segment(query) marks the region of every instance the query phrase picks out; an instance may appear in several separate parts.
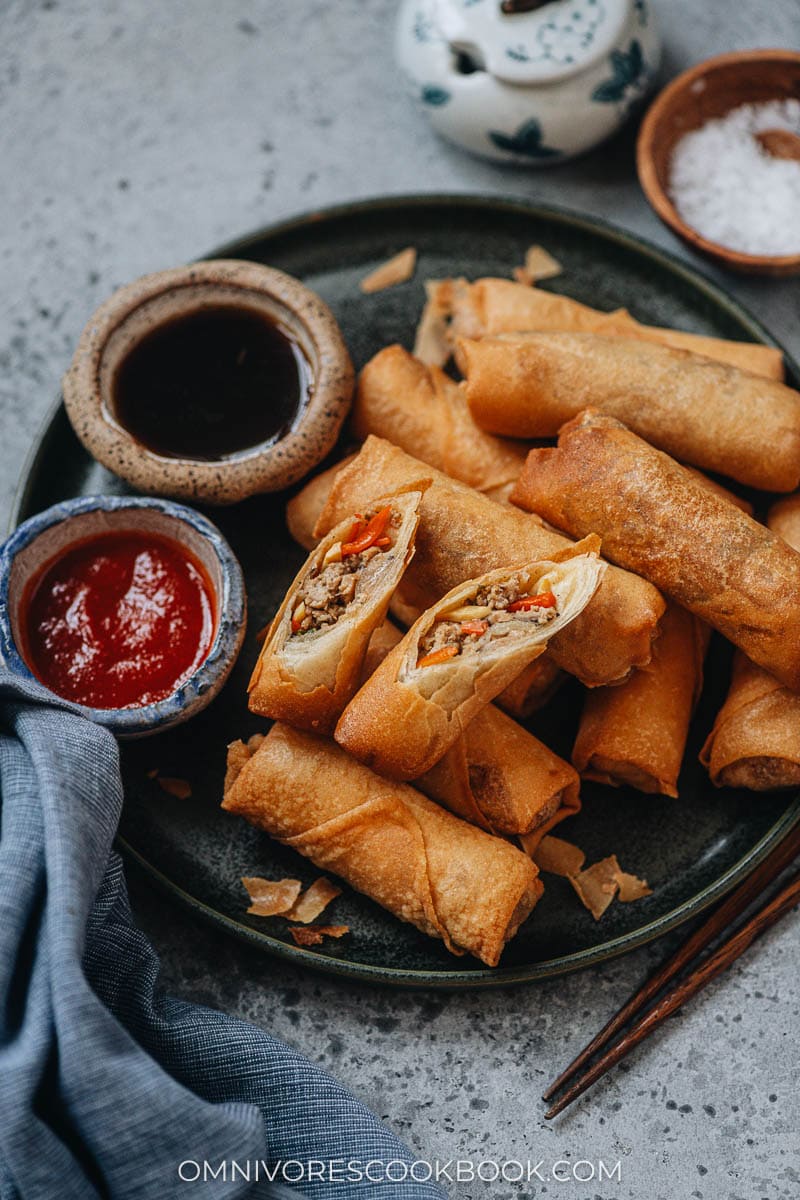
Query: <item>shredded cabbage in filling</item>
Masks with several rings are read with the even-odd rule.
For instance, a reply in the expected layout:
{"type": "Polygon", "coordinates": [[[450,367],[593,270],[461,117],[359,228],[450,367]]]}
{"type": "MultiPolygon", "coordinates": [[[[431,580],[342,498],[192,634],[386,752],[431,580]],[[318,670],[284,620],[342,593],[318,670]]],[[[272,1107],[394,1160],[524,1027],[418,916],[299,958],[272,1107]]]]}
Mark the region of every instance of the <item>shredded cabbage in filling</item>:
{"type": "Polygon", "coordinates": [[[518,637],[529,631],[532,625],[540,626],[551,622],[558,614],[556,598],[545,579],[539,581],[538,586],[541,590],[534,595],[528,593],[518,575],[505,580],[486,585],[478,589],[473,601],[438,614],[434,624],[419,641],[417,667],[437,664],[465,653],[478,652],[499,638],[518,637]]]}

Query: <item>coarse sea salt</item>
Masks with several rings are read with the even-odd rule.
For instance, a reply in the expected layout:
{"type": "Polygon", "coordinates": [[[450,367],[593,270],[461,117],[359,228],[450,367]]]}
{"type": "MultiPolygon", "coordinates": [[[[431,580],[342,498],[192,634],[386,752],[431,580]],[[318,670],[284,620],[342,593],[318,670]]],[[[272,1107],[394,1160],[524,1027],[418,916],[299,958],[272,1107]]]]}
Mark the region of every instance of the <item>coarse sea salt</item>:
{"type": "Polygon", "coordinates": [[[756,139],[755,134],[772,129],[787,130],[800,135],[800,100],[790,99],[738,106],[722,118],[711,120],[679,140],[674,149],[670,166],[669,193],[681,218],[706,239],[746,254],[773,256],[800,254],[800,162],[772,157],[756,139]]]}

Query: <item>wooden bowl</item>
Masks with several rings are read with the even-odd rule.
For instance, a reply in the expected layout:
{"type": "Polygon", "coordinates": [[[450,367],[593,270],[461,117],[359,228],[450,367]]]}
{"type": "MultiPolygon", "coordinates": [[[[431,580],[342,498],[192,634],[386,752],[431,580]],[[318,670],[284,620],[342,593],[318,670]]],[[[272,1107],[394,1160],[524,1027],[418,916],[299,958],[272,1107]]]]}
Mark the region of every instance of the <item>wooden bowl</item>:
{"type": "Polygon", "coordinates": [[[675,145],[683,135],[698,128],[708,120],[721,117],[742,103],[759,103],[777,99],[800,98],[800,52],[776,49],[765,49],[728,53],[703,61],[681,74],[660,93],[647,111],[639,133],[637,145],[637,167],[640,183],[649,202],[661,220],[694,249],[728,268],[744,273],[782,276],[800,273],[800,254],[781,256],[761,256],[742,253],[706,239],[680,217],[668,194],[669,166],[675,145]]]}

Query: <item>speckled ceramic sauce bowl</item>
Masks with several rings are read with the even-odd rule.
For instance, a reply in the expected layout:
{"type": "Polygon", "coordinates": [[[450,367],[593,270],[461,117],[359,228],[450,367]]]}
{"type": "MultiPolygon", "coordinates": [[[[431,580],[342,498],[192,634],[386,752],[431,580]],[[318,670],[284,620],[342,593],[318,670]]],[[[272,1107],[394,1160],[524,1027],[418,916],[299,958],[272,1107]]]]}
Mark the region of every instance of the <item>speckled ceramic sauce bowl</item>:
{"type": "MultiPolygon", "coordinates": [[[[67,414],[79,439],[94,458],[141,492],[222,505],[235,503],[253,494],[282,490],[308,474],[334,446],[350,405],[354,384],[353,366],[335,318],[321,299],[293,276],[257,263],[217,258],[147,275],[119,289],[97,309],[83,330],[62,387],[67,414]],[[284,330],[301,351],[309,371],[309,387],[292,422],[275,440],[247,447],[234,454],[204,458],[161,454],[143,444],[123,425],[114,408],[115,383],[122,364],[150,335],[192,315],[221,308],[254,314],[284,330]]],[[[269,407],[272,398],[266,393],[262,402],[269,407]]]]}
{"type": "Polygon", "coordinates": [[[59,555],[95,535],[116,532],[148,533],[170,539],[186,549],[203,567],[211,587],[215,609],[214,633],[208,652],[196,668],[164,699],[134,707],[101,709],[78,705],[90,719],[104,725],[120,738],[138,738],[173,727],[205,708],[221,689],[240,651],[246,624],[246,598],[242,571],[236,558],[216,526],[194,510],[172,502],[153,498],[91,496],[61,502],[23,522],[0,548],[0,656],[7,669],[27,679],[36,679],[24,656],[23,615],[28,583],[59,555]]]}

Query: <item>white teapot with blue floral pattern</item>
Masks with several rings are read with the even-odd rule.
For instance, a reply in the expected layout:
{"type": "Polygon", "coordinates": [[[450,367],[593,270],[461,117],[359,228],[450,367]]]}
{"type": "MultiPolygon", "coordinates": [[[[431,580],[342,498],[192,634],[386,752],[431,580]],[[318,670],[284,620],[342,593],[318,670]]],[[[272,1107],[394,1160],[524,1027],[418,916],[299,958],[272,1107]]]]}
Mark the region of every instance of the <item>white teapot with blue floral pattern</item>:
{"type": "Polygon", "coordinates": [[[398,21],[396,47],[398,63],[435,129],[445,137],[480,156],[532,166],[547,166],[584,152],[613,134],[647,93],[659,64],[660,42],[649,0],[403,0],[398,21]]]}

